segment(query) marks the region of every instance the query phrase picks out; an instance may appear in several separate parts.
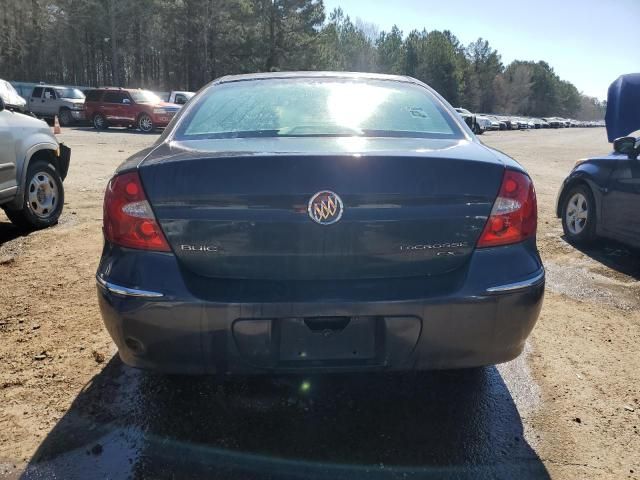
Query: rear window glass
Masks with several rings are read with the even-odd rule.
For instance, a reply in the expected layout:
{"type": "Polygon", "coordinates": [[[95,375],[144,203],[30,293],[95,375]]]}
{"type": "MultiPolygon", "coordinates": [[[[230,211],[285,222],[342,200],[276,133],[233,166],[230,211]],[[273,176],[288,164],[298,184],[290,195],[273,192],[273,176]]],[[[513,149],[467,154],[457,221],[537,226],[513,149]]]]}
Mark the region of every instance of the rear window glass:
{"type": "Polygon", "coordinates": [[[34,88],[31,96],[36,98],[40,98],[42,96],[43,88],[41,87],[38,87],[34,88]]]}
{"type": "Polygon", "coordinates": [[[347,79],[305,79],[277,79],[242,81],[218,85],[211,88],[202,96],[181,123],[176,136],[181,139],[249,137],[262,136],[373,136],[447,138],[462,138],[461,130],[439,101],[426,89],[417,85],[396,81],[347,79]]]}
{"type": "Polygon", "coordinates": [[[55,90],[59,98],[78,99],[84,99],[85,97],[83,93],[79,89],[73,88],[68,88],[56,88],[55,90]]]}
{"type": "Polygon", "coordinates": [[[123,99],[126,98],[126,95],[120,92],[107,92],[104,96],[104,100],[102,100],[106,103],[122,103],[123,99]]]}
{"type": "Polygon", "coordinates": [[[99,101],[102,94],[102,91],[98,90],[92,90],[87,92],[86,97],[86,101],[99,101]]]}

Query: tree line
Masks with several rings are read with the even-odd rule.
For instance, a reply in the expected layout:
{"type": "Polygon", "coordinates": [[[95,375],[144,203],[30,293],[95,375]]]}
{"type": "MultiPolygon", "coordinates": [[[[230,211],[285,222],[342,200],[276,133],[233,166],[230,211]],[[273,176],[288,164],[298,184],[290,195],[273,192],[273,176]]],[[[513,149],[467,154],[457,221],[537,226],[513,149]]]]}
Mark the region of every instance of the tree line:
{"type": "Polygon", "coordinates": [[[514,61],[505,67],[498,52],[482,37],[465,47],[451,31],[414,30],[405,34],[396,25],[389,31],[380,31],[376,26],[360,20],[354,21],[339,8],[326,15],[322,0],[3,0],[0,12],[0,78],[19,81],[38,81],[87,86],[112,85],[166,90],[175,89],[196,90],[214,78],[229,74],[287,70],[329,70],[379,72],[413,76],[429,84],[455,106],[463,106],[471,111],[540,116],[559,116],[590,120],[603,118],[605,105],[597,99],[583,96],[573,84],[560,78],[546,62],[514,61]]]}

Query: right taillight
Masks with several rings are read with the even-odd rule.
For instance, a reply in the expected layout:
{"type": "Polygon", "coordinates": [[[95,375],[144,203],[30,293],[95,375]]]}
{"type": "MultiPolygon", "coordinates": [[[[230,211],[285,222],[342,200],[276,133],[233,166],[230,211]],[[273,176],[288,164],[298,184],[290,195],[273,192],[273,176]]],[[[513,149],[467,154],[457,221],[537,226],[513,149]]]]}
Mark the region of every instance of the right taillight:
{"type": "Polygon", "coordinates": [[[109,183],[105,194],[103,220],[103,229],[105,237],[111,243],[130,248],[168,252],[170,248],[149,204],[143,189],[139,176],[136,171],[115,176],[109,183]]]}
{"type": "Polygon", "coordinates": [[[478,248],[498,246],[516,243],[535,235],[537,227],[537,206],[535,190],[531,179],[524,173],[506,169],[498,195],[486,224],[483,232],[478,241],[478,248]]]}

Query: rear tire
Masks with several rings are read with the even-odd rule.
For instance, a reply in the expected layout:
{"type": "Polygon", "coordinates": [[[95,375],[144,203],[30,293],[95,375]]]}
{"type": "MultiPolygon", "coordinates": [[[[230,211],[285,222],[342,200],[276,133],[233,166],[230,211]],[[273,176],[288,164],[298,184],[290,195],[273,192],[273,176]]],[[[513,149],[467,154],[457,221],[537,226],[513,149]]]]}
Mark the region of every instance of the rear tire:
{"type": "Polygon", "coordinates": [[[148,114],[141,114],[138,119],[137,125],[140,130],[141,131],[145,133],[149,133],[154,131],[155,127],[151,118],[148,114]]]}
{"type": "Polygon", "coordinates": [[[36,161],[28,167],[21,208],[17,209],[5,207],[5,212],[14,225],[26,230],[35,230],[49,227],[57,223],[64,204],[64,191],[62,179],[52,164],[45,161],[36,161]]]}
{"type": "Polygon", "coordinates": [[[563,231],[568,242],[574,244],[586,245],[595,241],[596,237],[595,229],[596,225],[596,221],[595,203],[592,192],[589,187],[583,184],[579,184],[572,187],[563,195],[563,199],[561,215],[563,231]]]}
{"type": "Polygon", "coordinates": [[[105,117],[104,116],[100,114],[96,114],[93,118],[93,125],[96,130],[104,130],[108,128],[108,124],[105,117]]]}

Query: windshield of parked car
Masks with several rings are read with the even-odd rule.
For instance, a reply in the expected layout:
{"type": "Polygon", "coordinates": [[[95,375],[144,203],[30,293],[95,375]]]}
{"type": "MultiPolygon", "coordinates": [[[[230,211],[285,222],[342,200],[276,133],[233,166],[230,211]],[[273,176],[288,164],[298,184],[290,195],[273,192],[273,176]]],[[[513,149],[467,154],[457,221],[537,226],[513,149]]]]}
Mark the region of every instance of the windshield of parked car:
{"type": "Polygon", "coordinates": [[[144,103],[155,104],[163,101],[158,96],[151,92],[146,90],[133,90],[129,92],[135,103],[144,103]]]}
{"type": "Polygon", "coordinates": [[[79,90],[74,88],[56,88],[55,90],[59,98],[74,99],[84,99],[85,95],[79,90]]]}
{"type": "Polygon", "coordinates": [[[445,110],[442,104],[425,88],[411,83],[384,80],[325,78],[282,79],[254,80],[233,82],[212,87],[199,100],[181,124],[176,137],[184,139],[277,136],[367,136],[449,138],[461,138],[463,134],[453,118],[445,110]]]}

